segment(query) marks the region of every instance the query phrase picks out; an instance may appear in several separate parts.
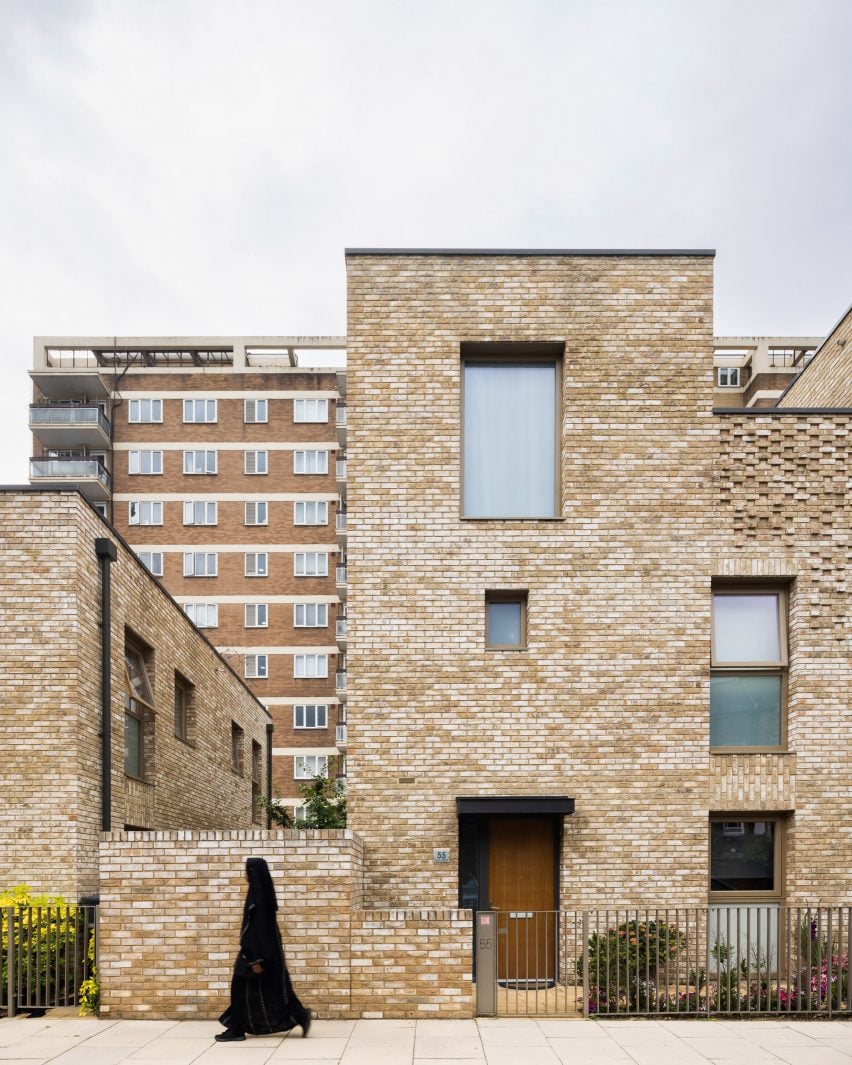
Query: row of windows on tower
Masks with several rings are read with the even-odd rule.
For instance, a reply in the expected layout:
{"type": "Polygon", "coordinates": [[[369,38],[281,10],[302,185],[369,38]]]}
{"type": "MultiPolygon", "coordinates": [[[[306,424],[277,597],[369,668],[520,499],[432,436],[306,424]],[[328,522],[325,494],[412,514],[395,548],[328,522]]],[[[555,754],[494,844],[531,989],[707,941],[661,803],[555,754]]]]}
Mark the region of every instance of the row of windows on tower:
{"type": "MultiPolygon", "coordinates": [[[[128,401],[128,422],[132,424],[163,423],[164,400],[155,398],[135,398],[128,401]]],[[[218,422],[218,399],[184,399],[183,404],[183,424],[208,424],[218,422]]],[[[328,399],[293,399],[293,422],[298,423],[326,423],[328,419],[328,399]]],[[[246,399],[243,405],[243,420],[245,424],[268,423],[268,401],[264,399],[246,399]]]]}
{"type": "MultiPolygon", "coordinates": [[[[164,453],[162,449],[142,449],[128,451],[128,473],[132,475],[162,475],[164,471],[164,453]]],[[[183,474],[188,475],[212,475],[218,473],[218,452],[214,449],[191,449],[183,451],[183,474]]],[[[293,451],[293,473],[299,475],[327,474],[329,450],[325,449],[301,449],[293,451]]],[[[269,473],[269,450],[254,450],[244,450],[243,466],[245,475],[264,475],[269,473]]]]}
{"type": "MultiPolygon", "coordinates": [[[[132,526],[141,525],[159,526],[163,524],[164,505],[161,500],[131,500],[128,505],[128,524],[132,526]]],[[[328,525],[328,501],[302,500],[293,503],[293,524],[299,526],[328,525]]],[[[218,501],[196,501],[183,502],[183,525],[188,526],[214,526],[218,524],[218,501]]],[[[268,501],[245,501],[244,506],[244,526],[268,526],[268,501]]]]}
{"type": "MultiPolygon", "coordinates": [[[[328,565],[329,553],[317,551],[293,552],[293,575],[297,577],[328,577],[328,565]]],[[[218,552],[183,552],[183,575],[187,577],[218,577],[218,552]]],[[[249,577],[267,577],[269,573],[269,552],[245,552],[244,557],[244,576],[249,577]]],[[[153,575],[160,577],[164,575],[164,551],[137,551],[140,560],[153,575]]],[[[345,564],[337,567],[337,577],[339,581],[345,578],[345,564]]]]}
{"type": "MultiPolygon", "coordinates": [[[[293,625],[297,628],[328,628],[328,603],[298,603],[293,605],[293,625]]],[[[198,628],[218,628],[218,616],[219,604],[215,602],[196,602],[184,604],[183,610],[198,628]]],[[[244,628],[267,628],[269,624],[269,603],[245,603],[244,608],[244,628]]]]}

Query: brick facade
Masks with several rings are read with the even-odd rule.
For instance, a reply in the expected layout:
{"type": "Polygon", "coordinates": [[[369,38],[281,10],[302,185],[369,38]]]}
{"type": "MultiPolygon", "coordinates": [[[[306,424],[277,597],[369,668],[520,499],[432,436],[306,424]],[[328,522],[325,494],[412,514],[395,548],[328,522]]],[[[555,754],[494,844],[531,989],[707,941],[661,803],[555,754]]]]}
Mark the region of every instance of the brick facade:
{"type": "Polygon", "coordinates": [[[26,882],[35,888],[75,898],[98,890],[97,848],[101,825],[101,638],[101,572],[94,539],[106,537],[116,544],[118,558],[111,566],[112,826],[207,828],[249,827],[252,823],[251,742],[261,747],[259,790],[265,795],[268,717],[263,708],[105,522],[74,492],[0,492],[0,527],[4,548],[0,561],[0,589],[7,619],[2,629],[3,695],[0,706],[4,745],[0,774],[3,797],[0,881],[5,885],[26,882]],[[149,648],[155,711],[146,728],[150,756],[141,782],[124,775],[124,644],[129,633],[149,648]],[[174,729],[175,671],[192,684],[190,744],[177,738],[174,729]],[[231,766],[231,721],[244,729],[244,768],[240,775],[231,766]]]}
{"type": "Polygon", "coordinates": [[[779,401],[780,407],[852,407],[852,307],[838,323],[820,347],[812,362],[794,382],[779,401]]]}

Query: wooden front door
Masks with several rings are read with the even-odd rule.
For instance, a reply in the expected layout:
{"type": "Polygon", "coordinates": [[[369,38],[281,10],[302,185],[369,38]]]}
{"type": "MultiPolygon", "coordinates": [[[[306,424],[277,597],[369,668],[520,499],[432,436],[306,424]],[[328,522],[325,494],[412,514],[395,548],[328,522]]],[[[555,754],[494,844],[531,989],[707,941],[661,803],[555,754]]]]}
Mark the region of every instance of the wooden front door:
{"type": "Polygon", "coordinates": [[[490,908],[497,913],[498,942],[497,979],[513,982],[528,981],[546,982],[554,979],[556,971],[557,922],[556,917],[556,840],[553,820],[546,818],[492,818],[489,823],[489,848],[488,875],[490,908]]]}

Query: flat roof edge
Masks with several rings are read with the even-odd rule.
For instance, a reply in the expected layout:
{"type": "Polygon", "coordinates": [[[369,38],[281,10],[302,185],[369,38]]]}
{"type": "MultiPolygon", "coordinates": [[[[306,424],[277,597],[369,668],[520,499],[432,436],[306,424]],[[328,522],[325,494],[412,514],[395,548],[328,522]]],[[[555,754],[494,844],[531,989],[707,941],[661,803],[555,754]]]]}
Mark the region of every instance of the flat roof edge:
{"type": "Polygon", "coordinates": [[[800,416],[809,415],[824,416],[829,415],[848,416],[852,415],[852,407],[779,407],[762,407],[738,408],[714,407],[712,411],[713,415],[743,415],[751,417],[772,416],[800,416]]]}
{"type": "Polygon", "coordinates": [[[345,248],[345,256],[429,256],[464,257],[569,257],[715,257],[715,249],[544,249],[498,248],[481,249],[469,248],[345,248]]]}

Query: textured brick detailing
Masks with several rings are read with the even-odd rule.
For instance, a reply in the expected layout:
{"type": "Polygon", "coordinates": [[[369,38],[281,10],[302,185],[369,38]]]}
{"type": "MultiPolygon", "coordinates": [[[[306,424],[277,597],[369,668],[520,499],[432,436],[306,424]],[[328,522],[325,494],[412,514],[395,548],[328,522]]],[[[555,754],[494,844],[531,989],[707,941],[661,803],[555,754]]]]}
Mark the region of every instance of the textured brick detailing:
{"type": "Polygon", "coordinates": [[[715,754],[711,756],[711,769],[713,793],[710,802],[710,807],[713,812],[736,811],[791,811],[795,809],[795,778],[796,760],[793,754],[752,753],[748,754],[715,754]]]}
{"type": "MultiPolygon", "coordinates": [[[[266,749],[266,715],[262,707],[130,552],[111,536],[111,530],[76,493],[0,492],[0,591],[6,610],[0,634],[0,656],[3,662],[0,719],[4,739],[0,775],[3,802],[0,811],[0,884],[30,883],[33,887],[75,898],[98,891],[97,849],[101,823],[101,710],[100,565],[94,549],[95,537],[110,537],[119,555],[111,567],[112,815],[114,827],[248,828],[252,822],[251,741],[266,749]],[[153,750],[141,782],[124,775],[124,655],[125,629],[152,648],[154,712],[151,728],[153,750]],[[174,735],[174,690],[175,670],[194,685],[195,726],[188,744],[174,735]],[[241,776],[231,768],[231,720],[244,728],[245,770],[241,776]]],[[[261,759],[261,787],[265,789],[265,757],[261,759]]]]}

